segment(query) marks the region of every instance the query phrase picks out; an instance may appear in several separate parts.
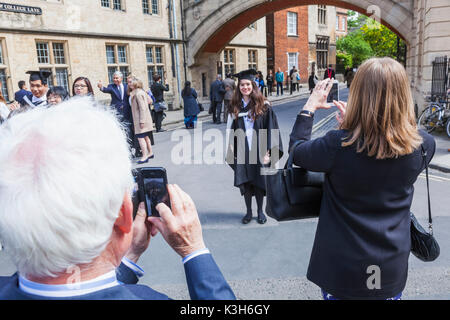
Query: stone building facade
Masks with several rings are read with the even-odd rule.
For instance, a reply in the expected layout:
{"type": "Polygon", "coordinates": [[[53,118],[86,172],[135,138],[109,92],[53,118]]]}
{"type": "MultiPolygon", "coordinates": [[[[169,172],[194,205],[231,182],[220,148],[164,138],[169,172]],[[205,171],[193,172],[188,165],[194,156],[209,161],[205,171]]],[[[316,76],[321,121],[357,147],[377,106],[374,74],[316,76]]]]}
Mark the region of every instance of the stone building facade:
{"type": "Polygon", "coordinates": [[[126,75],[131,74],[143,80],[146,89],[152,82],[152,75],[158,73],[165,77],[170,86],[170,91],[165,95],[170,108],[177,108],[180,104],[178,96],[185,74],[183,63],[183,45],[181,33],[182,17],[179,2],[171,0],[79,0],[75,1],[59,0],[18,0],[4,1],[12,6],[0,7],[0,79],[3,85],[3,91],[11,101],[14,91],[18,90],[18,80],[28,80],[27,70],[48,69],[52,71],[51,84],[63,86],[71,91],[73,80],[80,76],[89,77],[93,86],[97,100],[108,102],[109,95],[101,93],[97,88],[97,82],[110,83],[113,71],[120,70],[126,75]],[[24,13],[11,11],[23,10],[30,7],[40,9],[41,14],[24,13]]]}
{"type": "Polygon", "coordinates": [[[325,70],[330,64],[335,66],[336,62],[336,7],[323,5],[310,5],[308,8],[308,30],[309,52],[309,60],[308,69],[309,73],[314,69],[319,79],[322,79],[325,70]]]}

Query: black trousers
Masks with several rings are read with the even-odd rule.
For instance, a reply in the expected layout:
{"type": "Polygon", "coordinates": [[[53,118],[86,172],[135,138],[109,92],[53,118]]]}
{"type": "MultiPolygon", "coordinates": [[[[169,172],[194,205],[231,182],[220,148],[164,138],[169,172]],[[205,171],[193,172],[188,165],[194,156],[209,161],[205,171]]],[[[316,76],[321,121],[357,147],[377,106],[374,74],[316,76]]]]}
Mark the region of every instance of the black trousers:
{"type": "Polygon", "coordinates": [[[157,111],[159,112],[155,112],[155,126],[157,131],[160,131],[162,127],[162,123],[164,112],[165,111],[157,111]]]}
{"type": "Polygon", "coordinates": [[[212,110],[213,122],[215,122],[220,121],[221,117],[222,107],[222,101],[213,101],[212,104],[212,110]]]}

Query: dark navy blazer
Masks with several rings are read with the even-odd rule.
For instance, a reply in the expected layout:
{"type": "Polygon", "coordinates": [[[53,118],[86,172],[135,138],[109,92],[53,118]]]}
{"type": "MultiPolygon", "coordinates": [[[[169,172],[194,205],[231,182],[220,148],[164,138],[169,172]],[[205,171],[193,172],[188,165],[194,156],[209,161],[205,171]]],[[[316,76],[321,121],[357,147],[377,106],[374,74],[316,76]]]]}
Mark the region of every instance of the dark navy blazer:
{"type": "MultiPolygon", "coordinates": [[[[415,180],[425,167],[420,147],[411,154],[392,159],[378,160],[374,157],[369,157],[366,152],[357,153],[355,145],[342,147],[342,141],[348,136],[348,132],[343,130],[332,130],[323,137],[302,143],[294,149],[294,164],[312,171],[325,172],[324,191],[318,224],[308,269],[307,278],[327,292],[340,299],[386,299],[397,295],[402,292],[405,286],[408,272],[408,259],[410,252],[410,209],[413,197],[415,180]],[[374,266],[379,268],[381,288],[374,289],[367,284],[374,272],[374,266]]],[[[297,140],[310,140],[313,118],[299,115],[290,136],[290,148],[297,140]]],[[[435,151],[435,142],[432,136],[420,130],[427,156],[426,161],[430,163],[435,151]]]]}
{"type": "MultiPolygon", "coordinates": [[[[18,274],[8,277],[0,277],[0,300],[105,300],[115,300],[119,299],[130,300],[168,300],[168,296],[154,290],[147,286],[136,284],[138,279],[132,270],[122,263],[116,270],[117,280],[123,283],[121,285],[80,296],[65,298],[50,298],[38,296],[26,293],[19,289],[18,282],[18,274]]],[[[204,254],[191,259],[184,264],[185,271],[189,293],[192,300],[235,300],[236,297],[221,273],[211,254],[204,254]]]]}
{"type": "Polygon", "coordinates": [[[118,87],[114,84],[110,84],[106,87],[100,89],[103,93],[107,93],[111,95],[111,103],[110,105],[114,107],[120,115],[122,115],[125,120],[132,120],[131,109],[129,102],[129,96],[127,95],[127,91],[128,87],[126,83],[123,83],[123,88],[124,92],[123,99],[122,98],[118,87]]]}
{"type": "Polygon", "coordinates": [[[23,104],[23,100],[24,96],[27,96],[31,94],[31,96],[32,96],[31,92],[23,89],[19,90],[20,91],[15,92],[15,101],[19,102],[17,103],[23,104]]]}

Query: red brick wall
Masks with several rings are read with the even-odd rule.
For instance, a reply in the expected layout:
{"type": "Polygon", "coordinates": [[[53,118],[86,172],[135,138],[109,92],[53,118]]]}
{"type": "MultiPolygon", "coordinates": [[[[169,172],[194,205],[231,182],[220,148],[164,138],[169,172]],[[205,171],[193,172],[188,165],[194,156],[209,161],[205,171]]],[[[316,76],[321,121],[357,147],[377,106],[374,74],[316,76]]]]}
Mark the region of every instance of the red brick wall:
{"type": "MultiPolygon", "coordinates": [[[[296,67],[300,74],[302,83],[307,82],[308,76],[308,6],[299,6],[273,13],[273,19],[269,16],[267,27],[268,38],[266,38],[272,42],[267,42],[269,48],[273,41],[273,60],[274,61],[268,60],[268,67],[274,66],[274,74],[280,67],[285,73],[285,80],[289,74],[285,72],[288,68],[288,53],[298,53],[298,60],[296,67]],[[298,17],[297,24],[297,36],[287,36],[287,12],[296,12],[298,17]]],[[[268,48],[268,58],[272,49],[268,48]]]]}

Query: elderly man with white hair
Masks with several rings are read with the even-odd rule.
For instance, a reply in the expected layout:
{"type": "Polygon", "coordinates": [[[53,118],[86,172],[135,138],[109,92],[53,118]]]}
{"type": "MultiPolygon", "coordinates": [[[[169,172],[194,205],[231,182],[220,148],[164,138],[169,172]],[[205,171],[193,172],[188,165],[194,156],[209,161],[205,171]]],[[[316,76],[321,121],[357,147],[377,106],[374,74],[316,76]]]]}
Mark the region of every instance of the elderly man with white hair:
{"type": "Polygon", "coordinates": [[[159,232],[169,244],[183,259],[189,292],[192,299],[236,299],[204,243],[198,215],[192,199],[176,185],[168,185],[172,210],[163,204],[156,206],[161,216],[146,218],[145,207],[141,204],[134,222],[131,192],[134,183],[131,172],[132,167],[124,131],[112,112],[93,106],[88,98],[70,100],[50,109],[36,109],[14,116],[0,127],[0,230],[0,240],[16,267],[18,272],[8,277],[0,277],[0,299],[167,299],[167,296],[148,287],[134,284],[135,280],[129,274],[140,274],[144,271],[135,264],[149,244],[150,238],[159,232]]]}
{"type": "Polygon", "coordinates": [[[123,119],[127,121],[131,121],[131,108],[129,102],[128,90],[127,83],[123,83],[123,73],[117,70],[113,75],[113,82],[106,87],[103,86],[101,81],[98,82],[98,88],[104,93],[110,94],[111,98],[111,107],[115,108],[117,112],[123,119]]]}

